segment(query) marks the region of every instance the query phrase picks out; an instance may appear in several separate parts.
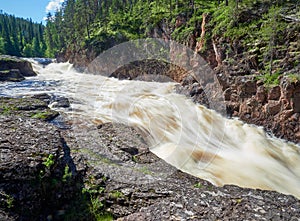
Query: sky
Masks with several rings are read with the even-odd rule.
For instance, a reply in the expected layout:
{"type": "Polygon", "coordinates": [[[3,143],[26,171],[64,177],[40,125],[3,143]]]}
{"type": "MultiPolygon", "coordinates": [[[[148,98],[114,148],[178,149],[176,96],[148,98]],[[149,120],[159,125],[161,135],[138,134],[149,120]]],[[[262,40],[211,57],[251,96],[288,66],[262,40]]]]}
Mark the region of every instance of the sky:
{"type": "Polygon", "coordinates": [[[29,18],[30,18],[35,22],[41,23],[43,20],[46,16],[47,12],[54,12],[64,0],[0,0],[0,8],[3,12],[4,13],[15,15],[16,17],[29,18]]]}

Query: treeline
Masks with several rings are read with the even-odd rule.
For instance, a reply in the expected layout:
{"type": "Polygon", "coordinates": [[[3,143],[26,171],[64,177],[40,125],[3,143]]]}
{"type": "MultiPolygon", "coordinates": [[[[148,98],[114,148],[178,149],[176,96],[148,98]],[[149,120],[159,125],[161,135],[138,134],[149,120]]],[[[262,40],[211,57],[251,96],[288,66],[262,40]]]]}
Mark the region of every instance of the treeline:
{"type": "Polygon", "coordinates": [[[92,47],[100,52],[108,48],[117,43],[128,40],[142,38],[148,36],[151,29],[164,19],[169,21],[175,23],[176,15],[183,14],[188,17],[196,13],[201,17],[201,12],[197,12],[197,8],[202,10],[214,7],[221,2],[217,0],[138,0],[68,0],[63,3],[62,8],[53,15],[49,13],[47,17],[46,34],[46,41],[49,46],[49,52],[53,57],[64,48],[71,48],[75,51],[85,47],[92,47]]]}
{"type": "Polygon", "coordinates": [[[47,48],[44,38],[44,26],[40,23],[41,24],[34,23],[31,19],[27,20],[20,18],[18,18],[12,15],[5,14],[0,10],[0,54],[6,54],[15,56],[34,57],[43,57],[48,56],[46,52],[47,48]]]}
{"type": "MultiPolygon", "coordinates": [[[[160,33],[160,37],[165,37],[176,41],[185,44],[190,47],[195,47],[197,41],[203,41],[203,45],[200,49],[205,50],[205,44],[213,39],[224,35],[233,42],[235,38],[242,38],[240,34],[243,30],[243,27],[251,26],[248,33],[244,33],[243,38],[247,37],[261,39],[263,34],[257,26],[265,27],[269,27],[273,20],[276,24],[279,20],[279,14],[285,12],[286,5],[299,5],[299,0],[290,0],[286,1],[280,0],[170,0],[66,0],[60,9],[54,14],[48,14],[47,19],[47,24],[45,30],[45,39],[47,47],[47,55],[52,57],[67,50],[73,54],[81,52],[83,49],[87,49],[97,54],[121,42],[142,38],[155,36],[154,29],[160,33]],[[208,15],[207,22],[207,30],[204,37],[200,37],[202,25],[203,15],[208,15]],[[257,19],[251,19],[251,10],[258,14],[257,19]],[[245,22],[245,17],[249,17],[250,23],[245,22]],[[278,12],[277,14],[272,12],[271,8],[278,12]]],[[[278,28],[273,28],[269,34],[265,34],[266,38],[266,42],[270,40],[270,35],[276,35],[278,28]]]]}

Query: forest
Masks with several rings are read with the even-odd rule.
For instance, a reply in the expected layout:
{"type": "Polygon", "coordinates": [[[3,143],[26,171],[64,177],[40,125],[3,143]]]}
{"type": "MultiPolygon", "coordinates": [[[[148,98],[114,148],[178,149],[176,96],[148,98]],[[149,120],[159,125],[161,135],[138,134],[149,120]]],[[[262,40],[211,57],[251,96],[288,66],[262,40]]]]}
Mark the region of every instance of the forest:
{"type": "Polygon", "coordinates": [[[6,54],[15,56],[34,57],[43,57],[47,56],[46,50],[47,48],[44,38],[44,28],[45,28],[43,24],[34,23],[31,19],[27,20],[22,18],[18,18],[12,15],[5,14],[0,10],[0,54],[6,54]]]}
{"type": "Polygon", "coordinates": [[[291,39],[285,37],[292,37],[293,33],[299,33],[300,2],[296,0],[224,0],[146,0],[66,0],[56,14],[47,14],[47,24],[45,28],[45,40],[47,47],[47,56],[54,57],[62,54],[68,60],[70,56],[80,52],[82,57],[91,57],[90,60],[105,50],[121,42],[149,37],[158,37],[179,42],[193,49],[203,56],[207,56],[213,49],[214,43],[218,48],[223,47],[224,54],[218,59],[232,63],[233,57],[243,50],[251,55],[255,54],[257,63],[255,69],[260,69],[265,72],[277,70],[273,62],[282,58],[280,50],[287,41],[295,41],[291,39]]]}

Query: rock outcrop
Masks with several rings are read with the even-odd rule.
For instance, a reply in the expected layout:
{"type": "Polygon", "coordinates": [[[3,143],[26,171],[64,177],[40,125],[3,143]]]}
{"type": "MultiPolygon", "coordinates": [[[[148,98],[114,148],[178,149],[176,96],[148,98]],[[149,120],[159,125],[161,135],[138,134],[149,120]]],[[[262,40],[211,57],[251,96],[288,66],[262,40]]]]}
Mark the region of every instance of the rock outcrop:
{"type": "MultiPolygon", "coordinates": [[[[57,128],[46,121],[54,118],[58,113],[49,109],[46,103],[37,99],[29,98],[1,98],[0,101],[0,199],[0,220],[57,220],[61,217],[69,202],[77,193],[78,189],[74,182],[77,176],[76,168],[69,154],[69,149],[57,128]]],[[[81,184],[77,179],[76,183],[81,184]]]]}
{"type": "Polygon", "coordinates": [[[245,122],[265,127],[266,130],[276,136],[296,143],[300,143],[300,121],[299,117],[300,111],[300,82],[296,75],[283,75],[278,78],[279,84],[277,85],[266,85],[263,81],[252,75],[239,76],[232,78],[230,72],[227,72],[220,69],[217,76],[223,79],[219,81],[224,89],[224,97],[227,108],[228,115],[232,117],[238,117],[245,122]]]}
{"type": "Polygon", "coordinates": [[[14,98],[0,97],[0,115],[11,116],[15,116],[32,118],[36,118],[41,120],[48,121],[52,120],[56,117],[58,116],[58,112],[55,111],[48,108],[48,104],[41,100],[28,97],[21,98],[17,99],[14,98]]]}
{"type": "Polygon", "coordinates": [[[37,74],[33,71],[31,63],[29,61],[23,60],[18,58],[5,55],[1,55],[0,58],[0,81],[21,81],[25,79],[24,77],[36,76],[37,74]]]}

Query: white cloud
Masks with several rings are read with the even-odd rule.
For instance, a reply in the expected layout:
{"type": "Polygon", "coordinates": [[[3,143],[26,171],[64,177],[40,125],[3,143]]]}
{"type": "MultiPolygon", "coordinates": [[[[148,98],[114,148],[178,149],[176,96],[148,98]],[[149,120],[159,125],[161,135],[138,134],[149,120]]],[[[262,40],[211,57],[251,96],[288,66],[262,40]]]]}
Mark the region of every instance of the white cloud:
{"type": "Polygon", "coordinates": [[[60,8],[62,3],[65,1],[63,0],[51,0],[46,7],[46,12],[54,11],[60,8]]]}

